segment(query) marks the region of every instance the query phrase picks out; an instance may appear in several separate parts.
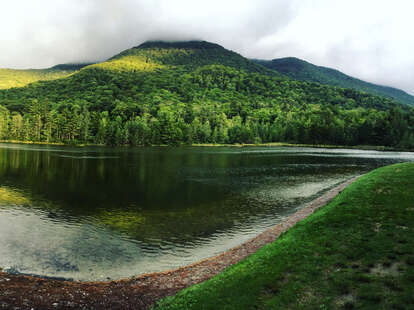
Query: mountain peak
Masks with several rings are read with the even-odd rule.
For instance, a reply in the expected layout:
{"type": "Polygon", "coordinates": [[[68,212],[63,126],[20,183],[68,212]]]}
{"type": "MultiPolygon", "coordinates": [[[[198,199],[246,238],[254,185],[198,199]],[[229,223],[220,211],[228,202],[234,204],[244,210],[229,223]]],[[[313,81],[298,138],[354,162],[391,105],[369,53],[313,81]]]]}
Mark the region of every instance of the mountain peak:
{"type": "Polygon", "coordinates": [[[156,48],[163,49],[224,49],[223,47],[217,44],[208,42],[206,41],[199,41],[193,40],[195,41],[147,41],[136,47],[134,48],[143,49],[152,49],[156,48]]]}
{"type": "MultiPolygon", "coordinates": [[[[274,71],[269,70],[252,62],[240,55],[217,44],[205,41],[194,41],[147,41],[135,47],[128,49],[109,59],[112,64],[116,61],[122,61],[130,68],[131,62],[140,62],[140,66],[148,66],[149,63],[158,66],[179,66],[184,70],[190,71],[203,66],[214,65],[221,65],[234,68],[248,72],[255,72],[270,75],[277,75],[274,71]]],[[[106,65],[103,63],[101,67],[106,65]]]]}

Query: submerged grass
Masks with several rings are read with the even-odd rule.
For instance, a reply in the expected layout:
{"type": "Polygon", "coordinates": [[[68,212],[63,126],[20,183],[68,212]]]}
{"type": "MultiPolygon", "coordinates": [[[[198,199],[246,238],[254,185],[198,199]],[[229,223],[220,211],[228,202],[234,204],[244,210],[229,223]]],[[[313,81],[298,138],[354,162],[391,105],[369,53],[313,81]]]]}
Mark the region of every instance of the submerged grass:
{"type": "Polygon", "coordinates": [[[22,193],[4,186],[0,186],[0,204],[9,204],[22,205],[26,205],[30,204],[30,198],[27,197],[22,193]]]}
{"type": "Polygon", "coordinates": [[[253,255],[238,264],[230,267],[222,273],[203,283],[187,288],[175,296],[166,298],[159,303],[157,309],[414,309],[414,163],[405,163],[380,168],[362,177],[348,187],[329,204],[296,225],[274,242],[267,245],[253,255]]]}

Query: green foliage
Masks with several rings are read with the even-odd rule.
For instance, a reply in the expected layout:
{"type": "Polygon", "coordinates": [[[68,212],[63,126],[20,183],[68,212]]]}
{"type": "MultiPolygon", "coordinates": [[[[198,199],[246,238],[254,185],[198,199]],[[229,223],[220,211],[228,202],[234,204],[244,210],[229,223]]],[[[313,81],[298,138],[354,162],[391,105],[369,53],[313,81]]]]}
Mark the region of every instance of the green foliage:
{"type": "Polygon", "coordinates": [[[172,66],[180,66],[182,70],[190,71],[202,66],[215,64],[219,64],[234,68],[248,72],[254,72],[271,75],[277,75],[274,71],[266,69],[265,67],[256,64],[236,53],[226,49],[219,45],[203,41],[174,42],[154,41],[150,41],[142,44],[140,46],[129,49],[113,57],[112,59],[121,59],[127,56],[136,56],[145,57],[147,62],[154,62],[165,65],[172,66]]]}
{"type": "Polygon", "coordinates": [[[267,73],[266,69],[247,60],[239,55],[214,44],[203,42],[172,43],[150,42],[124,52],[103,63],[88,66],[76,73],[62,79],[39,82],[24,87],[0,91],[0,139],[27,140],[46,142],[85,143],[113,145],[131,145],[213,143],[255,143],[282,142],[316,144],[357,145],[365,144],[409,148],[414,148],[412,129],[414,125],[413,109],[388,99],[352,90],[293,80],[267,73]]]}
{"type": "Polygon", "coordinates": [[[348,76],[337,70],[320,66],[316,66],[305,61],[291,57],[286,58],[276,59],[270,61],[262,60],[255,60],[253,61],[264,66],[272,70],[274,70],[291,78],[303,81],[313,82],[345,88],[351,88],[357,90],[366,92],[373,95],[382,96],[395,99],[396,101],[414,106],[414,97],[401,90],[395,88],[373,84],[348,76]]]}
{"type": "Polygon", "coordinates": [[[30,69],[26,70],[8,69],[0,69],[0,89],[6,89],[16,87],[22,87],[34,82],[40,81],[53,80],[69,76],[69,75],[87,65],[88,64],[61,64],[48,69],[30,69]]]}
{"type": "Polygon", "coordinates": [[[110,70],[119,72],[126,71],[130,71],[134,72],[141,71],[153,71],[158,68],[162,68],[163,66],[155,62],[151,61],[144,56],[140,55],[129,55],[118,59],[114,59],[101,63],[95,64],[88,67],[90,68],[99,68],[105,70],[110,70]]]}
{"type": "Polygon", "coordinates": [[[166,298],[160,302],[157,309],[332,309],[412,309],[414,305],[413,291],[414,271],[414,214],[413,209],[414,191],[408,189],[414,188],[414,163],[404,163],[381,168],[362,177],[348,187],[329,204],[297,224],[273,243],[267,245],[243,261],[230,267],[220,274],[207,281],[185,289],[175,296],[166,298]]]}

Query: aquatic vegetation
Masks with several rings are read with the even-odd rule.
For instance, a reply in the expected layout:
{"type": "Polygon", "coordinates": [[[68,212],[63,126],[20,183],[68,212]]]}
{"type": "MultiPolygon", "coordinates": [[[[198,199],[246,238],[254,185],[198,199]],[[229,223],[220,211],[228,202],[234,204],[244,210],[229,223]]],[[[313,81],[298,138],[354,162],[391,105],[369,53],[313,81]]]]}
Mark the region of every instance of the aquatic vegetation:
{"type": "Polygon", "coordinates": [[[30,199],[24,194],[23,193],[16,190],[11,189],[7,187],[2,186],[1,188],[0,186],[0,204],[9,204],[22,205],[26,205],[30,204],[30,199]]]}
{"type": "Polygon", "coordinates": [[[138,213],[130,211],[122,211],[116,210],[118,211],[107,211],[94,215],[94,222],[98,225],[106,227],[116,231],[129,233],[135,230],[137,230],[140,225],[145,223],[146,219],[145,217],[138,213]]]}
{"type": "Polygon", "coordinates": [[[123,234],[129,238],[153,244],[158,243],[177,241],[185,243],[188,242],[193,242],[199,237],[205,237],[218,231],[224,230],[233,226],[235,222],[242,223],[247,220],[241,215],[237,213],[237,207],[233,206],[235,212],[231,212],[230,207],[223,213],[220,205],[205,204],[205,206],[195,205],[193,207],[180,210],[148,210],[144,211],[136,210],[108,210],[94,214],[92,220],[95,225],[123,234]],[[185,229],[184,231],[182,225],[185,222],[185,229]]]}

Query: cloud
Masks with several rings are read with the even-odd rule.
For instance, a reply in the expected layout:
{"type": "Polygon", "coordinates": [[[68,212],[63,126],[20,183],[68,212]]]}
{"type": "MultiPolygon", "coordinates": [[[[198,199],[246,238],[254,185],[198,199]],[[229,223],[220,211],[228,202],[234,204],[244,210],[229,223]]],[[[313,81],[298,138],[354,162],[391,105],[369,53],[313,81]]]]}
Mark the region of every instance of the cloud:
{"type": "Polygon", "coordinates": [[[202,1],[178,0],[115,0],[46,0],[40,1],[18,0],[4,0],[0,8],[0,67],[26,68],[31,67],[47,67],[60,63],[104,60],[125,49],[153,39],[176,40],[202,39],[218,43],[247,57],[269,59],[287,56],[295,56],[320,65],[330,66],[362,79],[403,88],[414,93],[414,61],[410,53],[414,48],[414,41],[410,39],[410,30],[414,28],[414,22],[410,15],[414,8],[412,0],[377,1],[371,0],[360,1],[320,0],[219,0],[202,1]]]}
{"type": "Polygon", "coordinates": [[[276,32],[283,24],[288,22],[291,14],[291,1],[285,0],[273,4],[267,1],[198,1],[179,0],[175,1],[157,0],[149,1],[137,0],[86,0],[56,1],[46,0],[37,2],[16,0],[4,2],[0,15],[2,26],[1,40],[2,52],[0,56],[0,66],[19,67],[42,67],[62,62],[97,60],[106,59],[123,50],[139,44],[146,40],[155,39],[181,40],[198,39],[217,41],[231,48],[244,50],[260,36],[270,32],[276,32]]]}

